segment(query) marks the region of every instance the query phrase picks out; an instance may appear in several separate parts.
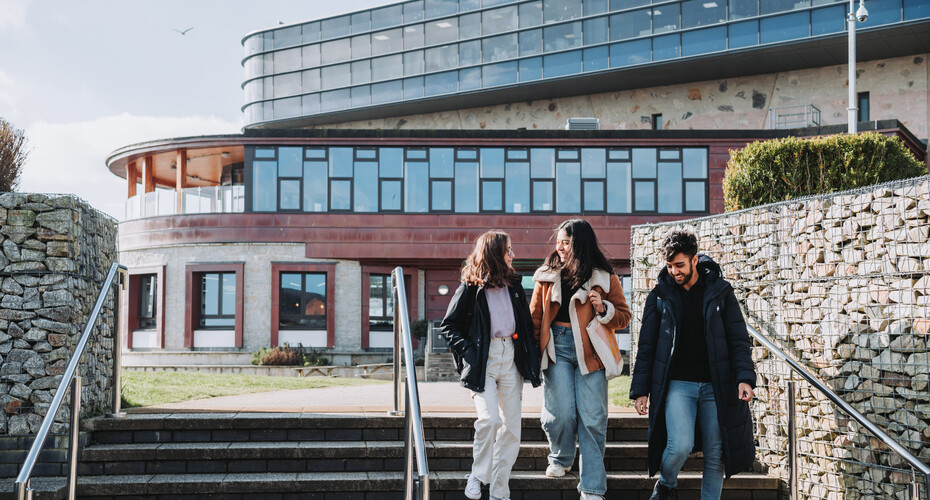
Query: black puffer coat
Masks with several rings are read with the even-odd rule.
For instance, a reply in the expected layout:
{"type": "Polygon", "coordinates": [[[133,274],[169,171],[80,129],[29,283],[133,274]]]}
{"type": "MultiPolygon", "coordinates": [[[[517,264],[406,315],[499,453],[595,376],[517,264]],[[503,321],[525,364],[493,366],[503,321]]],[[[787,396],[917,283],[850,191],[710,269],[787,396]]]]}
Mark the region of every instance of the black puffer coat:
{"type": "MultiPolygon", "coordinates": [[[[483,286],[469,285],[462,282],[452,298],[440,327],[441,333],[448,342],[463,386],[477,392],[483,392],[490,340],[490,314],[483,286]]],[[[535,341],[526,293],[522,286],[520,277],[516,276],[511,282],[508,288],[515,319],[514,361],[521,375],[535,387],[540,385],[540,366],[539,349],[535,341]]]]}
{"type": "MultiPolygon", "coordinates": [[[[742,314],[731,285],[723,279],[719,265],[705,255],[699,255],[697,269],[706,279],[703,307],[711,377],[723,443],[723,453],[726,477],[745,471],[751,467],[755,457],[752,421],[748,403],[738,398],[738,384],[744,382],[755,388],[756,376],[751,358],[751,346],[742,314]]],[[[648,469],[650,476],[659,470],[662,455],[667,443],[667,430],[665,420],[665,398],[668,385],[669,367],[674,358],[678,329],[682,316],[682,304],[675,282],[666,269],[662,269],[656,286],[649,295],[645,304],[630,394],[631,399],[649,395],[649,424],[648,469]]]]}

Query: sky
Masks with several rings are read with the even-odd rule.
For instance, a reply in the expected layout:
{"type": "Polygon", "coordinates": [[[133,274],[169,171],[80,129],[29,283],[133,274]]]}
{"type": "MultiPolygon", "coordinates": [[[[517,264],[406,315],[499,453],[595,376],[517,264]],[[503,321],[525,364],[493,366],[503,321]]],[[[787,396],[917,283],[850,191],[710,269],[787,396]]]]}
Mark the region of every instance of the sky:
{"type": "Polygon", "coordinates": [[[126,181],[110,173],[104,162],[115,149],[140,142],[175,137],[241,132],[242,124],[243,37],[252,31],[394,3],[390,0],[161,0],[157,2],[137,0],[0,0],[0,116],[26,132],[30,150],[18,190],[22,192],[75,194],[102,211],[122,220],[127,191],[126,181]]]}

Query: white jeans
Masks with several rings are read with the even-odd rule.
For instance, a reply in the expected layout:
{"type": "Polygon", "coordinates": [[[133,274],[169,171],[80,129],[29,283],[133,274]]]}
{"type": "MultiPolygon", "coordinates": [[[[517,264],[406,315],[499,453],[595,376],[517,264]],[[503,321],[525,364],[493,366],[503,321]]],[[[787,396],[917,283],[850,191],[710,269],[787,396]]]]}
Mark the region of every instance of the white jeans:
{"type": "Polygon", "coordinates": [[[521,414],[523,379],[514,362],[514,346],[511,338],[492,338],[490,342],[485,380],[485,391],[480,393],[473,392],[477,413],[474,440],[472,475],[482,482],[490,484],[490,495],[499,498],[510,497],[509,480],[510,474],[519,452],[521,433],[521,414]]]}

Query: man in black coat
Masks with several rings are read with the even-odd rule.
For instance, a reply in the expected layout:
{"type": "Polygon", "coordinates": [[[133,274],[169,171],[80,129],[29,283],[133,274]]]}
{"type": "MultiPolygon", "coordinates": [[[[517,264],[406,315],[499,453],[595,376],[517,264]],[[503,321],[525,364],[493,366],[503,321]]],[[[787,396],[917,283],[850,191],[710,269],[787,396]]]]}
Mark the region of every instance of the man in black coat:
{"type": "Polygon", "coordinates": [[[751,358],[751,347],[742,313],[730,283],[723,279],[720,268],[710,257],[699,255],[696,235],[686,231],[673,231],[663,241],[662,250],[667,266],[660,271],[657,285],[650,293],[645,304],[630,394],[640,415],[649,412],[648,471],[650,475],[660,472],[651,499],[666,499],[677,484],[678,473],[695,446],[697,433],[704,457],[701,500],[715,500],[720,498],[724,478],[751,468],[755,454],[752,423],[748,403],[752,399],[756,378],[751,358]]]}

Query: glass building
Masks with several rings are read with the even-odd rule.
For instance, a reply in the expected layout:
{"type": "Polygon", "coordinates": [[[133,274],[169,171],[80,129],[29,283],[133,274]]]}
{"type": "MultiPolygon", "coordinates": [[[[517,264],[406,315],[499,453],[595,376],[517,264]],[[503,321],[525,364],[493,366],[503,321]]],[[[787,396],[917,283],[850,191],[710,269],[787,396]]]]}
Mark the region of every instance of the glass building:
{"type": "MultiPolygon", "coordinates": [[[[805,64],[844,64],[845,52],[836,53],[837,40],[845,44],[847,1],[841,0],[414,0],[319,20],[254,32],[245,37],[244,115],[247,127],[314,125],[374,116],[386,116],[521,100],[527,95],[571,95],[680,82],[696,76],[707,79],[777,71],[805,64]],[[656,67],[676,63],[675,69],[656,71],[656,67]]],[[[926,35],[915,32],[913,27],[930,22],[930,4],[924,0],[868,0],[869,19],[859,25],[860,50],[867,59],[879,49],[869,49],[871,40],[881,40],[883,56],[912,53],[926,35]]]]}

